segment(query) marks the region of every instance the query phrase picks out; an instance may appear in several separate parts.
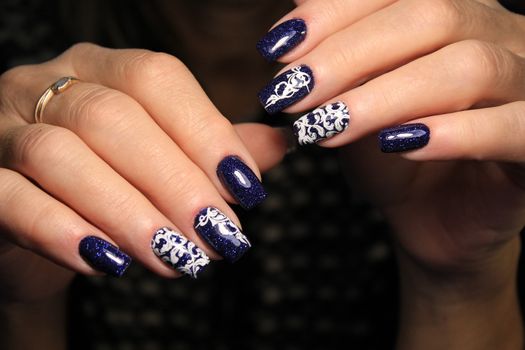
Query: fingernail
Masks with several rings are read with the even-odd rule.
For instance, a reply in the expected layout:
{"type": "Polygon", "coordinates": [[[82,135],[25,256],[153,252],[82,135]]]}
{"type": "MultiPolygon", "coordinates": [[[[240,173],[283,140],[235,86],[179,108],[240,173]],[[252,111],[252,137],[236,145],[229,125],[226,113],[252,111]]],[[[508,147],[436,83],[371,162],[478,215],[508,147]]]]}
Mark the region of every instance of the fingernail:
{"type": "Polygon", "coordinates": [[[313,74],[310,68],[304,64],[293,68],[277,76],[265,87],[259,92],[258,96],[261,103],[265,109],[269,114],[273,114],[277,113],[308,95],[315,85],[313,74]]]}
{"type": "Polygon", "coordinates": [[[269,61],[274,61],[294,48],[304,40],[307,32],[307,28],[304,20],[300,19],[291,19],[277,26],[270,31],[257,43],[256,47],[262,56],[269,61]]]}
{"type": "Polygon", "coordinates": [[[249,167],[236,156],[226,156],[219,164],[217,168],[217,175],[223,184],[237,201],[244,209],[250,209],[261,203],[267,196],[267,194],[258,178],[249,167]]]}
{"type": "Polygon", "coordinates": [[[252,246],[247,238],[233,222],[217,208],[211,207],[207,207],[200,211],[195,218],[194,225],[196,232],[208,243],[214,248],[217,253],[230,262],[235,262],[252,246]]]}
{"type": "Polygon", "coordinates": [[[199,273],[210,261],[209,257],[199,248],[192,242],[188,240],[179,233],[167,227],[156,230],[151,242],[151,246],[154,253],[163,261],[168,265],[180,272],[196,278],[199,273]]]}
{"type": "Polygon", "coordinates": [[[379,137],[380,145],[382,152],[389,153],[400,152],[422,148],[428,144],[430,137],[430,130],[426,125],[419,123],[415,123],[413,124],[406,124],[395,127],[381,130],[379,137]]]}
{"type": "Polygon", "coordinates": [[[115,246],[108,242],[100,238],[93,236],[87,236],[80,241],[79,246],[79,253],[86,261],[92,267],[97,270],[116,277],[122,276],[130,264],[132,259],[126,254],[121,251],[115,246]]]}
{"type": "Polygon", "coordinates": [[[316,143],[322,140],[330,138],[344,131],[349,126],[350,117],[347,106],[342,102],[337,102],[318,108],[299,118],[293,125],[294,132],[300,145],[304,145],[316,143]]]}

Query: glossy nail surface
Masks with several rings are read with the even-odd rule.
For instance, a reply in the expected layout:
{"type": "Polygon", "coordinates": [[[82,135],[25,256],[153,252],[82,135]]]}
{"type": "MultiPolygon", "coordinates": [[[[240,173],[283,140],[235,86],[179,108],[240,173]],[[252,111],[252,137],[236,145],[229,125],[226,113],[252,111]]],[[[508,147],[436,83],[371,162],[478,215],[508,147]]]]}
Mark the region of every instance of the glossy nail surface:
{"type": "Polygon", "coordinates": [[[274,61],[294,48],[304,40],[307,32],[307,27],[303,19],[292,19],[278,25],[266,34],[256,45],[257,49],[263,57],[269,61],[274,61]]]}
{"type": "Polygon", "coordinates": [[[236,156],[227,156],[219,164],[217,168],[217,175],[223,184],[244,209],[250,209],[261,203],[267,196],[267,194],[258,178],[248,166],[236,156]]]}
{"type": "Polygon", "coordinates": [[[118,277],[122,276],[130,264],[132,259],[126,254],[121,251],[115,246],[108,242],[100,238],[93,236],[87,236],[80,241],[79,246],[79,252],[86,262],[95,269],[113,276],[118,277]]]}
{"type": "Polygon", "coordinates": [[[252,246],[247,238],[233,222],[224,214],[219,209],[212,207],[207,207],[200,211],[195,218],[194,225],[196,232],[207,242],[214,248],[217,253],[230,262],[235,262],[252,246]]]}
{"type": "Polygon", "coordinates": [[[309,94],[315,85],[313,74],[310,68],[304,64],[293,68],[277,76],[265,87],[260,91],[258,95],[260,102],[269,114],[273,114],[279,112],[287,107],[300,100],[309,94]]]}
{"type": "Polygon", "coordinates": [[[151,247],[154,253],[163,261],[171,267],[182,273],[186,274],[196,279],[199,273],[210,261],[209,257],[199,248],[192,242],[188,240],[179,233],[169,228],[165,227],[156,231],[151,242],[151,247]]]}
{"type": "Polygon", "coordinates": [[[430,137],[430,130],[426,125],[418,123],[413,124],[407,124],[381,130],[379,137],[380,145],[382,152],[389,153],[408,151],[410,150],[422,148],[428,144],[430,137]]]}
{"type": "Polygon", "coordinates": [[[294,132],[300,145],[312,144],[332,137],[344,131],[349,126],[350,117],[347,106],[342,102],[337,102],[316,109],[295,121],[293,125],[294,132]]]}

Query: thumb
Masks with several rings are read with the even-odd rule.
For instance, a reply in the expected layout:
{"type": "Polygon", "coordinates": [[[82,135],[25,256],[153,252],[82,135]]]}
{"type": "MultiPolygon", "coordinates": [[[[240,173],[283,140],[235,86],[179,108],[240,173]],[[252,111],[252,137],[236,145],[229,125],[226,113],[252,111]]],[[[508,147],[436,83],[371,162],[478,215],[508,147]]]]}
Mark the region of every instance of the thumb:
{"type": "Polygon", "coordinates": [[[243,123],[241,124],[235,124],[234,126],[239,136],[256,162],[261,172],[265,172],[280,163],[286,154],[289,147],[291,137],[285,128],[273,128],[264,124],[252,123],[243,123]]]}

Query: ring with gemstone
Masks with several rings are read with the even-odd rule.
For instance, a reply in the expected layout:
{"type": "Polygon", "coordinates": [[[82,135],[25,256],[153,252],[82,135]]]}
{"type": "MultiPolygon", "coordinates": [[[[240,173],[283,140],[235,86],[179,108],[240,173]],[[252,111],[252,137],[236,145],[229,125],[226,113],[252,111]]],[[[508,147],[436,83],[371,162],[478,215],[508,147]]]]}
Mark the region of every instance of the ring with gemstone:
{"type": "Polygon", "coordinates": [[[54,83],[48,87],[39,99],[36,105],[34,115],[34,119],[36,123],[42,123],[42,119],[44,110],[46,106],[49,102],[53,96],[58,95],[65,91],[67,88],[76,83],[80,80],[74,77],[68,76],[59,79],[54,83]]]}

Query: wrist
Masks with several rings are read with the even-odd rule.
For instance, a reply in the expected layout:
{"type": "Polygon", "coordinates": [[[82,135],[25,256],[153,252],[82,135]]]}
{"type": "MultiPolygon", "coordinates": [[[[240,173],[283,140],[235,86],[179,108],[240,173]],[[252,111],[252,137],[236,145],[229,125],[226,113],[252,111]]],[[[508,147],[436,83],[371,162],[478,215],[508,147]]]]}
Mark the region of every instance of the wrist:
{"type": "Polygon", "coordinates": [[[466,350],[501,349],[523,349],[523,327],[516,282],[517,267],[520,246],[519,239],[516,239],[490,259],[480,262],[479,266],[457,271],[436,271],[419,265],[406,254],[400,251],[398,257],[400,272],[401,301],[400,324],[398,343],[398,350],[424,349],[457,349],[466,350]]]}

